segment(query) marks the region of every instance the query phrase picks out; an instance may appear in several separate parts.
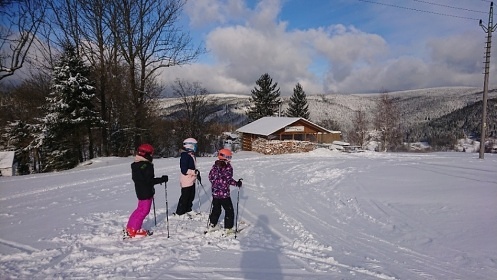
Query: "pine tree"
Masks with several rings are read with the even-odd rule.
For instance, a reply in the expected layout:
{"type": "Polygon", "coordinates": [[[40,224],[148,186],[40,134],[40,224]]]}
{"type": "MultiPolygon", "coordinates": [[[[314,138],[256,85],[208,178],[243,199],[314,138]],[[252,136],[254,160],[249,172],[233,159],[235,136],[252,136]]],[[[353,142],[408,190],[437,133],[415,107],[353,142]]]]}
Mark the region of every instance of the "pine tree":
{"type": "Polygon", "coordinates": [[[265,73],[256,81],[256,86],[251,92],[251,98],[249,99],[252,105],[248,113],[249,120],[254,121],[260,118],[268,116],[272,116],[278,112],[278,107],[281,101],[280,98],[280,89],[276,87],[278,84],[272,80],[269,74],[265,73]]]}
{"type": "Polygon", "coordinates": [[[101,120],[97,111],[95,111],[93,102],[95,97],[95,89],[89,78],[90,72],[89,68],[85,65],[73,46],[67,45],[53,73],[51,91],[47,99],[46,114],[43,120],[43,148],[46,153],[46,159],[44,171],[69,169],[75,167],[79,162],[84,160],[84,151],[94,149],[90,146],[85,150],[84,146],[91,142],[91,127],[101,125],[101,120]]]}
{"type": "Polygon", "coordinates": [[[290,99],[289,107],[287,110],[286,115],[290,117],[301,117],[307,119],[309,119],[310,113],[308,109],[308,105],[306,95],[300,83],[297,83],[297,84],[293,90],[293,94],[290,99]]]}

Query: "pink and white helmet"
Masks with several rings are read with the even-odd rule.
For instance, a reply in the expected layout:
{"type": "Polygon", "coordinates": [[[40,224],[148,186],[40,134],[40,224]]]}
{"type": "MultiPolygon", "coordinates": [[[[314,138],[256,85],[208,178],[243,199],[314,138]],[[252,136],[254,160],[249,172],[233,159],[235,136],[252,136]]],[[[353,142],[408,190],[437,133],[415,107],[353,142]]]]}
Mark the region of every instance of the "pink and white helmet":
{"type": "Polygon", "coordinates": [[[197,140],[193,138],[188,138],[183,141],[183,146],[186,151],[190,151],[195,152],[197,151],[197,140]]]}

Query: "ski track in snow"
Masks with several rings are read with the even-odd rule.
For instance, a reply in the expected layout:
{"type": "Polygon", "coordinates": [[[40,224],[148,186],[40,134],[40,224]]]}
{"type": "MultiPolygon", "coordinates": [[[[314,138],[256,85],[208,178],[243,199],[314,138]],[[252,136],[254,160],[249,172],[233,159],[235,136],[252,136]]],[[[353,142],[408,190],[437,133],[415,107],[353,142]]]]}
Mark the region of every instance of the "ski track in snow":
{"type": "MultiPolygon", "coordinates": [[[[464,279],[465,277],[460,275],[460,271],[454,270],[454,264],[395,243],[379,236],[389,235],[384,232],[403,232],[407,238],[411,238],[410,232],[422,230],[421,234],[417,231],[414,243],[430,243],[434,241],[428,236],[438,236],[442,234],[433,230],[416,216],[412,216],[412,212],[408,214],[399,209],[394,205],[389,203],[385,204],[377,200],[369,199],[362,199],[359,201],[355,198],[348,201],[353,203],[347,206],[355,210],[354,217],[363,217],[365,221],[378,225],[383,231],[377,235],[369,234],[365,231],[357,236],[356,245],[367,246],[374,256],[380,256],[384,263],[405,266],[412,274],[412,279],[440,279],[441,276],[445,279],[464,279]],[[411,262],[399,261],[400,260],[408,260],[411,262]],[[431,272],[436,272],[435,276],[431,272]]],[[[431,172],[438,172],[436,167],[441,165],[434,163],[424,163],[421,167],[418,162],[413,163],[409,157],[403,158],[402,156],[397,159],[399,165],[409,165],[411,168],[415,168],[431,172]]],[[[459,166],[445,165],[443,170],[451,169],[458,169],[456,177],[460,177],[479,182],[478,175],[472,174],[476,170],[481,171],[481,169],[463,168],[459,166]]],[[[449,212],[449,209],[444,209],[435,205],[433,210],[427,209],[418,209],[421,210],[427,210],[434,213],[438,213],[442,211],[449,212]]],[[[367,189],[367,186],[356,180],[350,180],[355,183],[357,188],[363,190],[367,189]]],[[[472,277],[475,279],[485,279],[485,276],[474,270],[472,277]]],[[[464,253],[451,248],[443,247],[442,250],[446,252],[464,253]]],[[[345,233],[340,243],[345,244],[347,243],[346,239],[351,239],[345,233]]],[[[379,168],[375,163],[369,167],[379,168]]],[[[485,171],[492,172],[491,170],[483,170],[485,171]]],[[[452,177],[454,173],[450,173],[452,177]]]]}
{"type": "Polygon", "coordinates": [[[61,190],[65,188],[77,187],[84,183],[85,184],[93,184],[98,182],[110,180],[124,177],[128,175],[127,173],[122,173],[124,174],[120,174],[109,176],[86,180],[75,181],[70,184],[64,184],[53,186],[42,187],[41,189],[33,190],[33,191],[16,194],[9,196],[0,198],[0,201],[4,201],[28,196],[37,195],[42,193],[49,192],[56,190],[61,190]]]}
{"type": "MultiPolygon", "coordinates": [[[[378,272],[382,270],[382,264],[377,261],[378,257],[363,259],[364,266],[351,266],[336,261],[333,257],[332,247],[329,243],[338,243],[343,246],[348,245],[350,251],[346,254],[354,255],[354,248],[361,247],[361,253],[365,248],[375,256],[380,256],[384,264],[407,266],[412,273],[412,278],[437,279],[437,276],[431,275],[428,271],[438,271],[438,275],[443,275],[449,279],[461,278],[459,274],[453,271],[453,265],[436,259],[427,255],[393,243],[377,236],[360,232],[351,234],[339,226],[347,224],[347,218],[362,217],[365,222],[375,224],[385,230],[396,230],[396,221],[389,220],[390,216],[401,217],[400,221],[405,228],[411,229],[410,224],[423,224],[415,217],[407,216],[392,205],[383,205],[373,200],[368,200],[360,202],[354,197],[346,197],[334,188],[343,178],[362,171],[361,170],[333,168],[328,165],[324,167],[320,161],[315,166],[308,162],[297,165],[292,161],[287,168],[278,166],[286,163],[271,160],[272,170],[268,170],[266,174],[259,174],[253,178],[257,187],[262,193],[258,198],[266,204],[267,208],[278,213],[279,217],[292,234],[297,234],[297,239],[287,236],[268,225],[270,229],[288,243],[283,252],[288,255],[303,259],[313,260],[312,265],[305,268],[315,271],[333,271],[339,268],[348,270],[352,273],[363,274],[375,277],[379,279],[396,279],[396,277],[378,272]],[[307,186],[309,182],[318,185],[308,191],[320,196],[328,197],[332,206],[312,204],[305,200],[299,201],[298,190],[292,198],[270,199],[274,196],[264,191],[276,186],[257,185],[257,177],[266,179],[268,177],[284,178],[292,174],[296,170],[307,170],[307,186]],[[334,242],[319,243],[297,220],[311,220],[316,224],[329,229],[330,235],[334,242]],[[321,211],[330,211],[330,220],[344,218],[333,223],[329,223],[320,216],[312,214],[321,211]],[[284,203],[290,201],[294,201],[296,209],[302,209],[294,213],[286,213],[290,207],[281,206],[280,201],[284,203]],[[402,259],[408,259],[414,262],[413,268],[409,268],[409,263],[399,263],[398,256],[402,259]],[[283,174],[274,174],[274,170],[284,170],[288,170],[283,174]],[[379,214],[380,219],[373,217],[371,213],[379,214]],[[418,267],[427,267],[425,272],[417,268],[418,267]],[[298,215],[299,219],[290,218],[293,215],[298,215]],[[378,250],[386,247],[390,250],[378,250]],[[323,190],[322,185],[329,185],[323,190]],[[337,212],[344,215],[336,215],[337,212]],[[392,257],[392,252],[396,253],[392,257]]],[[[274,191],[279,196],[291,196],[292,189],[287,186],[280,186],[286,191],[274,191]]],[[[409,159],[405,161],[400,157],[398,164],[412,165],[409,159]]],[[[258,160],[255,164],[268,165],[270,163],[258,160]]],[[[296,186],[301,185],[298,181],[294,181],[296,186]]],[[[339,166],[340,162],[338,160],[335,165],[339,166]]],[[[448,251],[452,248],[443,248],[448,251]]],[[[326,240],[323,236],[320,240],[326,240]]],[[[429,239],[422,242],[430,242],[429,239]]],[[[473,175],[472,179],[478,177],[473,175]]],[[[265,168],[255,168],[259,170],[265,168]]]]}
{"type": "Polygon", "coordinates": [[[30,253],[38,251],[38,249],[31,247],[31,246],[15,242],[3,239],[0,239],[0,244],[14,248],[25,252],[30,253]]]}
{"type": "MultiPolygon", "coordinates": [[[[293,199],[270,199],[276,195],[262,193],[258,197],[267,207],[271,211],[275,211],[283,222],[287,232],[292,234],[288,234],[280,231],[268,224],[264,225],[274,234],[280,237],[283,242],[282,248],[279,249],[282,253],[295,259],[301,263],[307,270],[315,272],[321,272],[340,271],[340,269],[348,270],[351,274],[367,275],[379,279],[394,279],[396,278],[370,269],[360,267],[356,267],[337,262],[333,257],[331,246],[321,243],[315,239],[312,233],[305,229],[303,225],[283,210],[289,207],[281,207],[280,201],[287,202],[293,199]]],[[[271,163],[275,170],[289,170],[284,174],[274,174],[272,170],[268,170],[268,174],[258,174],[249,180],[255,182],[256,186],[246,185],[254,191],[258,186],[260,192],[274,187],[276,186],[265,186],[257,183],[257,178],[267,178],[267,176],[272,176],[278,178],[283,178],[289,176],[297,170],[307,170],[308,174],[306,179],[317,184],[323,183],[331,178],[335,179],[334,183],[337,184],[347,171],[342,171],[338,169],[321,170],[322,164],[313,165],[308,163],[297,165],[292,161],[288,168],[282,168],[276,165],[286,163],[271,163]],[[321,179],[319,175],[324,173],[325,175],[321,179]]],[[[316,211],[315,209],[307,209],[312,205],[305,201],[299,201],[295,203],[295,208],[301,209],[299,214],[307,216],[306,219],[314,219],[316,223],[321,221],[320,219],[308,214],[316,211]]],[[[316,187],[311,190],[318,195],[326,196],[322,188],[316,187]]],[[[259,159],[253,164],[265,165],[270,164],[259,159]]],[[[291,194],[289,190],[288,192],[278,192],[279,195],[291,194]]],[[[247,210],[246,211],[253,219],[257,218],[247,210]]],[[[298,194],[294,194],[294,199],[298,201],[298,194]]],[[[299,186],[299,182],[294,183],[299,186]]],[[[281,186],[284,188],[288,186],[281,186]]]]}
{"type": "MultiPolygon", "coordinates": [[[[241,231],[237,238],[221,236],[222,231],[203,234],[207,224],[210,197],[202,188],[198,188],[204,211],[190,219],[171,215],[178,196],[169,197],[169,238],[165,209],[159,206],[156,213],[158,225],[154,226],[152,212],[145,221],[144,227],[152,228],[154,236],[122,240],[121,230],[129,215],[129,209],[88,213],[82,214],[52,237],[45,237],[39,240],[54,245],[47,249],[38,249],[29,245],[0,238],[0,245],[12,248],[18,252],[0,255],[1,279],[53,279],[92,278],[96,279],[137,278],[147,275],[157,279],[182,279],[187,278],[210,279],[238,278],[232,275],[269,275],[268,279],[282,279],[279,268],[238,269],[209,261],[208,255],[217,253],[238,255],[262,252],[288,258],[297,268],[284,269],[288,279],[329,279],[334,276],[344,279],[399,279],[404,276],[413,279],[460,279],[465,276],[449,262],[409,247],[409,243],[433,243],[431,237],[444,235],[425,226],[422,220],[405,212],[394,204],[371,198],[356,198],[353,189],[368,191],[365,182],[355,178],[356,174],[379,167],[372,154],[370,164],[359,167],[342,166],[341,156],[336,156],[328,165],[319,160],[298,163],[290,157],[254,157],[242,159],[244,165],[253,167],[237,170],[235,161],[235,175],[244,178],[243,188],[232,191],[232,200],[235,208],[237,195],[240,195],[239,219],[241,231]],[[425,230],[413,237],[409,233],[420,228],[425,230]],[[398,235],[410,242],[400,244],[398,235]],[[302,195],[302,186],[306,186],[306,195],[302,195]],[[293,203],[291,207],[284,204],[293,203]]],[[[41,198],[47,201],[61,190],[85,185],[92,198],[99,197],[98,191],[115,191],[130,183],[129,172],[103,175],[97,178],[73,181],[10,194],[0,199],[3,203],[17,199],[41,198]],[[110,186],[106,181],[115,181],[110,186]]],[[[391,158],[397,164],[440,173],[435,162],[430,167],[417,165],[412,156],[391,158]]],[[[466,169],[459,172],[459,176],[476,181],[480,178],[470,170],[466,169]]],[[[23,205],[1,214],[3,218],[13,218],[23,205]]],[[[176,166],[159,170],[172,177],[177,175],[176,166]]],[[[438,212],[451,210],[435,205],[420,210],[438,212]]],[[[464,253],[452,248],[440,248],[460,257],[464,261],[464,253]]],[[[487,279],[488,272],[473,271],[476,279],[487,279]]],[[[203,170],[208,170],[212,162],[199,163],[203,170]]],[[[90,200],[73,198],[67,205],[90,200]]],[[[495,260],[488,260],[495,271],[495,260]]],[[[206,189],[210,191],[210,184],[204,183],[206,189]]],[[[126,192],[134,192],[128,185],[126,192]]],[[[193,204],[197,208],[198,196],[193,204]]],[[[127,171],[128,165],[121,168],[127,171]]],[[[489,169],[482,172],[495,172],[489,169]]]]}

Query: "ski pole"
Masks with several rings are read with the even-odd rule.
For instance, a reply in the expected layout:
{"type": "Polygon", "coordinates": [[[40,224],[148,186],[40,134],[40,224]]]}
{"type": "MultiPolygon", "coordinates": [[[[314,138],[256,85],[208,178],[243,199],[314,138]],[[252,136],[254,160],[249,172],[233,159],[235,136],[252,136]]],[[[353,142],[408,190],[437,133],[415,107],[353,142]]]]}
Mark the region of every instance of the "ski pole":
{"type": "Polygon", "coordinates": [[[157,226],[156,211],[155,204],[155,200],[153,196],[152,200],[153,204],[154,216],[155,226],[157,226]]]}
{"type": "Polygon", "coordinates": [[[166,209],[166,218],[167,232],[168,236],[167,234],[168,239],[170,237],[169,234],[169,226],[168,211],[168,207],[167,190],[167,182],[165,182],[165,193],[166,209]]]}
{"type": "MultiPolygon", "coordinates": [[[[201,203],[200,190],[197,185],[198,204],[198,211],[200,214],[201,210],[201,203]]],[[[197,183],[198,181],[201,185],[200,180],[197,179],[197,183]]]]}
{"type": "MultiPolygon", "coordinates": [[[[207,196],[210,196],[208,194],[205,188],[200,180],[199,179],[199,183],[202,188],[207,196]]],[[[211,202],[212,205],[212,199],[209,197],[209,199],[211,202]]]]}
{"type": "MultiPolygon", "coordinates": [[[[234,236],[236,240],[238,229],[238,216],[239,210],[238,212],[239,204],[240,190],[240,186],[238,189],[237,196],[237,204],[236,211],[235,228],[235,236],[234,236]]],[[[240,178],[239,181],[242,181],[242,178],[240,178]]]]}
{"type": "Polygon", "coordinates": [[[211,200],[211,204],[209,214],[207,218],[207,223],[206,227],[208,231],[209,230],[210,218],[210,214],[211,216],[213,206],[213,202],[211,200]]]}

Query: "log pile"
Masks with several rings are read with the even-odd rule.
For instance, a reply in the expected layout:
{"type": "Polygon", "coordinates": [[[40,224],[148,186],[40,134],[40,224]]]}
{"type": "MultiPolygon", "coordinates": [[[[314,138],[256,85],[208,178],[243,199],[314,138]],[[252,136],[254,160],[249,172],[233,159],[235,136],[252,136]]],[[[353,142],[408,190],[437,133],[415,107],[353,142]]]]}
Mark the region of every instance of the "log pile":
{"type": "Polygon", "coordinates": [[[300,141],[286,140],[282,141],[278,140],[268,140],[261,138],[257,138],[252,143],[252,151],[268,155],[272,155],[294,153],[298,153],[307,152],[311,151],[315,149],[315,143],[310,142],[306,141],[300,141]]]}

